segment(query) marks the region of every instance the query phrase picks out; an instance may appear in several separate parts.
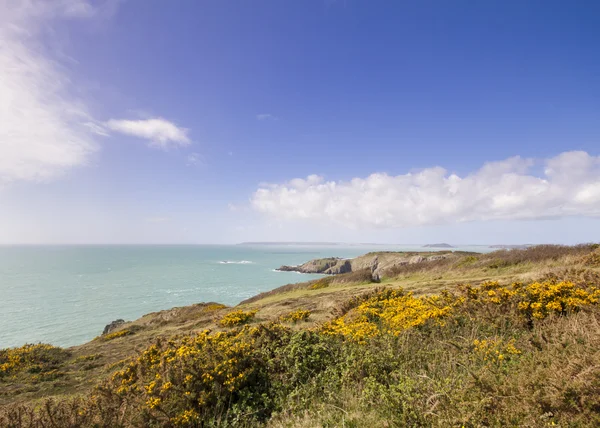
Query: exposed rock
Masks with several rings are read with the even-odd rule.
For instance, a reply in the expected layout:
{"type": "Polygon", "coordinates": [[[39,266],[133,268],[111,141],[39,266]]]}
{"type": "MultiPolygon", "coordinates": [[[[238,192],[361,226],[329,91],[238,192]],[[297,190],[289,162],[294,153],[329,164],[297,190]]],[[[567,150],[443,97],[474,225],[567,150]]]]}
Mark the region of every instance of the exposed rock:
{"type": "Polygon", "coordinates": [[[376,282],[380,282],[381,280],[381,271],[379,268],[379,260],[378,256],[374,256],[376,257],[371,261],[370,267],[371,271],[371,275],[372,281],[376,282]]]}
{"type": "Polygon", "coordinates": [[[299,266],[293,266],[283,265],[276,269],[278,271],[289,272],[287,271],[294,272],[302,272],[300,271],[301,267],[299,266]]]}
{"type": "Polygon", "coordinates": [[[352,266],[350,260],[340,260],[337,264],[325,270],[323,273],[328,274],[340,274],[347,273],[352,271],[352,266]]]}
{"type": "Polygon", "coordinates": [[[379,258],[378,256],[375,256],[371,262],[370,264],[370,268],[372,273],[376,270],[377,270],[378,266],[378,262],[379,258]]]}
{"type": "Polygon", "coordinates": [[[410,258],[408,262],[410,264],[420,263],[426,260],[424,257],[420,256],[417,255],[410,258]]]}
{"type": "Polygon", "coordinates": [[[356,272],[368,269],[370,270],[372,279],[376,282],[381,280],[395,266],[399,266],[456,257],[456,254],[446,251],[441,254],[434,252],[404,252],[383,251],[379,252],[374,252],[350,259],[344,259],[331,257],[312,260],[297,266],[282,266],[277,270],[284,271],[291,271],[303,273],[309,273],[330,274],[334,275],[352,272],[356,272]]]}
{"type": "Polygon", "coordinates": [[[126,322],[122,319],[118,319],[113,321],[109,324],[105,326],[102,335],[104,335],[108,334],[117,329],[124,324],[126,322]]]}
{"type": "MultiPolygon", "coordinates": [[[[341,258],[329,258],[317,259],[309,261],[301,265],[295,266],[282,266],[276,270],[283,271],[291,271],[303,273],[331,273],[327,271],[333,267],[339,264],[342,260],[341,258]]],[[[338,270],[342,270],[346,268],[340,266],[338,270]]],[[[350,270],[339,272],[340,273],[345,273],[351,271],[350,270]]]]}

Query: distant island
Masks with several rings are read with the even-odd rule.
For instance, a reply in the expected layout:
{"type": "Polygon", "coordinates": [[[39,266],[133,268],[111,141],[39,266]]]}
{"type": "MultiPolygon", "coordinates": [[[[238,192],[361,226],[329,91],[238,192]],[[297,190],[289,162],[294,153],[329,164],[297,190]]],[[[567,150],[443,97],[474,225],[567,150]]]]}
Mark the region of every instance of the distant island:
{"type": "Polygon", "coordinates": [[[329,246],[346,245],[338,242],[292,242],[286,241],[278,242],[276,241],[270,242],[243,242],[237,245],[243,245],[266,246],[278,246],[293,245],[316,246],[329,246]]]}
{"type": "MultiPolygon", "coordinates": [[[[236,244],[240,246],[326,246],[330,247],[339,246],[346,246],[344,247],[355,246],[375,247],[382,246],[413,246],[417,247],[421,244],[403,244],[369,243],[328,242],[286,241],[250,241],[236,244]]],[[[527,249],[535,244],[496,244],[492,245],[478,244],[465,245],[466,246],[473,247],[473,246],[486,247],[493,249],[527,249]]],[[[423,248],[435,248],[452,249],[458,247],[445,243],[435,243],[420,246],[423,248]]]]}
{"type": "Polygon", "coordinates": [[[422,246],[425,248],[455,248],[455,247],[449,244],[445,243],[438,243],[434,244],[429,244],[422,246]]]}

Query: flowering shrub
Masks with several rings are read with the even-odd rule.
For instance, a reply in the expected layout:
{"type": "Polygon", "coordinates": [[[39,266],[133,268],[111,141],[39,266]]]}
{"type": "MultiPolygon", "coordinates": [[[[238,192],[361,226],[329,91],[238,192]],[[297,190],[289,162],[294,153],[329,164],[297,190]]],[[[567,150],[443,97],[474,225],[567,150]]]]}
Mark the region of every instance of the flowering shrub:
{"type": "Polygon", "coordinates": [[[340,334],[347,337],[356,342],[363,343],[367,338],[376,336],[382,333],[397,335],[409,328],[421,326],[430,320],[443,325],[443,319],[451,313],[453,306],[462,301],[461,299],[451,300],[441,296],[415,298],[411,293],[407,293],[401,290],[386,290],[371,297],[361,303],[352,311],[324,325],[322,330],[326,334],[335,335],[340,334]]]}
{"type": "Polygon", "coordinates": [[[299,321],[307,321],[310,315],[311,315],[311,311],[310,310],[306,310],[298,309],[298,310],[290,312],[280,317],[280,321],[285,322],[291,322],[295,323],[299,321]]]}
{"type": "Polygon", "coordinates": [[[481,358],[486,362],[499,365],[508,361],[515,356],[521,354],[521,351],[514,346],[514,338],[507,342],[503,342],[501,339],[495,338],[480,340],[476,338],[473,342],[473,348],[475,355],[481,358]]]}
{"type": "Polygon", "coordinates": [[[202,309],[202,312],[211,312],[226,308],[227,308],[227,306],[223,304],[215,303],[205,305],[202,309]]]}
{"type": "MultiPolygon", "coordinates": [[[[267,375],[263,350],[259,345],[264,341],[262,328],[245,326],[240,329],[229,332],[211,333],[208,329],[197,335],[152,345],[124,369],[115,373],[111,380],[112,387],[120,397],[137,397],[143,405],[144,417],[167,424],[191,426],[208,417],[216,411],[229,405],[233,401],[242,409],[267,398],[261,396],[261,389],[270,383],[264,379],[267,375]]],[[[287,331],[281,326],[273,325],[269,331],[269,335],[287,331]]]]}
{"type": "Polygon", "coordinates": [[[100,336],[100,340],[107,341],[134,334],[131,330],[126,329],[122,329],[124,330],[121,330],[110,333],[100,336]]]}
{"type": "Polygon", "coordinates": [[[258,311],[257,310],[249,311],[238,310],[229,313],[222,318],[219,322],[221,326],[226,327],[230,327],[242,325],[247,323],[253,319],[258,311]]]}
{"type": "Polygon", "coordinates": [[[325,277],[320,279],[310,286],[309,289],[314,290],[322,289],[325,288],[329,287],[330,284],[332,280],[332,277],[325,277]]]}
{"type": "MultiPolygon", "coordinates": [[[[17,348],[9,348],[0,350],[0,380],[4,377],[17,374],[24,371],[31,373],[44,374],[54,371],[58,364],[69,356],[68,352],[60,348],[47,344],[27,344],[17,348]]],[[[44,380],[45,376],[39,379],[44,380]]]]}
{"type": "Polygon", "coordinates": [[[469,301],[478,301],[485,304],[516,306],[518,312],[529,320],[545,318],[552,314],[564,315],[570,312],[578,311],[587,305],[596,304],[600,301],[600,288],[579,286],[569,281],[556,282],[552,281],[536,282],[526,285],[519,283],[514,283],[509,286],[501,286],[497,281],[484,282],[480,287],[463,286],[462,290],[469,301]]]}

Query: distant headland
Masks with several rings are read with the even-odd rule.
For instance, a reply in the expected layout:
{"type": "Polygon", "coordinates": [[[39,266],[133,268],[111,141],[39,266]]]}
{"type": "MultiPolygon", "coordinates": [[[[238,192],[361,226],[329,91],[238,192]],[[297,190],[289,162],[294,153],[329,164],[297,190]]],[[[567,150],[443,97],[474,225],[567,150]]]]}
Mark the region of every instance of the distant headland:
{"type": "Polygon", "coordinates": [[[455,248],[455,247],[449,244],[445,243],[438,243],[434,244],[427,244],[422,247],[426,248],[455,248]]]}

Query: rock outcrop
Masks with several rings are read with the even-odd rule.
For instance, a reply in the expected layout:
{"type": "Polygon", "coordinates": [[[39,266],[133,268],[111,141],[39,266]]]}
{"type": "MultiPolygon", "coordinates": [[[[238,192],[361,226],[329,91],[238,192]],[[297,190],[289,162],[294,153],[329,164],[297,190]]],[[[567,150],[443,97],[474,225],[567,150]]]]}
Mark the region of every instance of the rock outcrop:
{"type": "Polygon", "coordinates": [[[324,273],[331,274],[340,274],[347,273],[352,271],[352,266],[350,260],[340,260],[337,264],[331,267],[324,272],[324,273]]]}
{"type": "Polygon", "coordinates": [[[381,280],[382,273],[380,268],[379,267],[379,258],[380,257],[376,256],[375,257],[372,261],[370,266],[371,272],[371,278],[373,282],[380,282],[381,280]]]}
{"type": "Polygon", "coordinates": [[[344,259],[331,257],[311,260],[303,264],[295,266],[282,266],[276,270],[283,271],[290,271],[302,273],[316,274],[326,274],[335,275],[358,271],[366,269],[370,269],[373,282],[380,282],[385,275],[385,272],[395,266],[400,266],[410,264],[414,264],[438,260],[448,257],[450,254],[437,254],[429,252],[414,253],[396,252],[379,252],[377,253],[371,253],[351,259],[344,259]]]}
{"type": "Polygon", "coordinates": [[[337,258],[325,258],[321,259],[317,259],[309,261],[301,265],[295,266],[282,266],[276,270],[283,271],[290,271],[303,273],[336,274],[340,274],[347,273],[352,271],[352,266],[350,260],[348,260],[337,258]]]}
{"type": "Polygon", "coordinates": [[[102,335],[105,335],[110,333],[122,326],[126,322],[122,319],[118,319],[114,321],[113,321],[109,324],[105,326],[102,335]]]}

